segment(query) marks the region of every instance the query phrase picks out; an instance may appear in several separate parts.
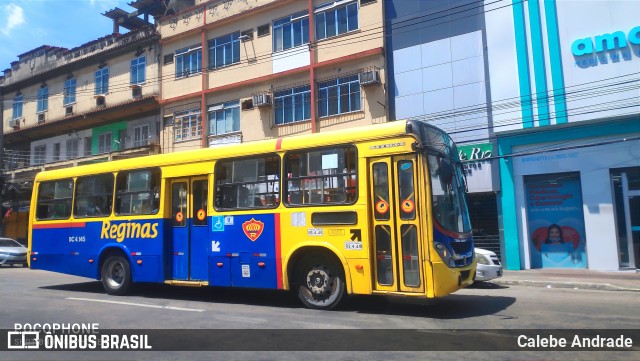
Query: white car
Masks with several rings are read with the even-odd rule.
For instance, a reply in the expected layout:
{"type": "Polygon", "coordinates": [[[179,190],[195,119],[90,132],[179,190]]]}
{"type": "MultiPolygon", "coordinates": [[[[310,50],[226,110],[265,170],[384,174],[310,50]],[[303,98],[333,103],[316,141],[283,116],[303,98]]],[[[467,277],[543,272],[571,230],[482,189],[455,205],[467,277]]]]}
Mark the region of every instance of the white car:
{"type": "Polygon", "coordinates": [[[0,265],[8,264],[6,265],[20,264],[26,267],[27,263],[26,255],[27,253],[27,248],[23,246],[15,240],[8,238],[0,238],[0,265]]]}
{"type": "Polygon", "coordinates": [[[476,276],[475,279],[477,281],[486,281],[501,277],[503,273],[503,268],[497,256],[494,252],[487,250],[479,248],[475,248],[475,252],[477,260],[476,276]]]}

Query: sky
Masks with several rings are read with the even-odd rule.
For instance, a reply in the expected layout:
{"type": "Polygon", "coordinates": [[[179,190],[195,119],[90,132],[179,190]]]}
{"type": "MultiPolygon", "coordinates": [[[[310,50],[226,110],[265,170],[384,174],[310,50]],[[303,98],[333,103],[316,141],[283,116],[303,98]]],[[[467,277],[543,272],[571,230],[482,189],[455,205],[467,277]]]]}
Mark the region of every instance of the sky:
{"type": "MultiPolygon", "coordinates": [[[[66,48],[70,49],[112,33],[113,27],[112,20],[101,14],[116,7],[130,12],[136,10],[126,5],[133,0],[0,0],[0,76],[3,70],[10,68],[11,62],[19,60],[17,56],[43,45],[47,45],[66,48]]],[[[129,31],[121,28],[122,33],[129,31]]]]}

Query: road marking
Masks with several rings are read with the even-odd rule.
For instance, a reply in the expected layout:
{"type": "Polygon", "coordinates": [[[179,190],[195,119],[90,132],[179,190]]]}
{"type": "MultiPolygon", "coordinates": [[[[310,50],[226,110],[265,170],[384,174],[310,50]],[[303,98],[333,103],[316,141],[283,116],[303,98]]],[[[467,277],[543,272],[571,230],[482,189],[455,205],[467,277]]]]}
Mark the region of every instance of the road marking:
{"type": "Polygon", "coordinates": [[[66,297],[67,300],[85,301],[92,302],[98,302],[116,304],[132,306],[144,307],[162,309],[176,310],[180,311],[199,312],[203,312],[203,309],[197,309],[185,308],[169,306],[162,306],[158,305],[137,303],[118,301],[107,300],[93,299],[84,298],[66,297]]]}

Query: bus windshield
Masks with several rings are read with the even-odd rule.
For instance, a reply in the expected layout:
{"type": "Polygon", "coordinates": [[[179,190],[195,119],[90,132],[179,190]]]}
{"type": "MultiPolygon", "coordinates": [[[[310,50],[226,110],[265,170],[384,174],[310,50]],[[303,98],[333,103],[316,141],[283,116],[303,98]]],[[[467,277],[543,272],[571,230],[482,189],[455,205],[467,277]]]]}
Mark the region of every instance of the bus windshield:
{"type": "Polygon", "coordinates": [[[452,164],[453,158],[433,155],[427,156],[430,173],[434,218],[439,225],[446,230],[459,233],[467,233],[471,231],[470,218],[469,220],[468,209],[464,197],[465,191],[463,174],[462,176],[461,164],[458,162],[452,164]]]}
{"type": "Polygon", "coordinates": [[[470,219],[465,199],[466,190],[464,177],[456,146],[450,136],[441,130],[428,124],[415,122],[411,124],[411,128],[419,137],[421,141],[420,147],[427,157],[431,184],[434,218],[438,225],[445,230],[457,233],[471,233],[470,219]]]}

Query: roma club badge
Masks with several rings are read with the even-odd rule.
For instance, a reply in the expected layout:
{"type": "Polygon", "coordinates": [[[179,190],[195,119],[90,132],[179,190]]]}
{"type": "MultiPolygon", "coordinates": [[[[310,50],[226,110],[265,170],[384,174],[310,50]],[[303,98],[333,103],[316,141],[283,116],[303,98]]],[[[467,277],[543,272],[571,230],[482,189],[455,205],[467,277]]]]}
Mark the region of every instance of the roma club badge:
{"type": "Polygon", "coordinates": [[[262,233],[264,229],[264,223],[253,218],[251,220],[247,221],[242,224],[242,228],[245,234],[252,242],[258,239],[262,233]]]}

